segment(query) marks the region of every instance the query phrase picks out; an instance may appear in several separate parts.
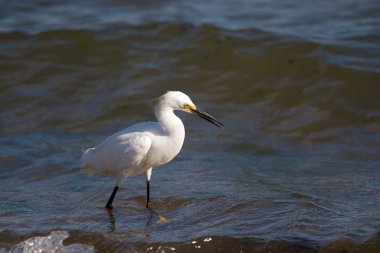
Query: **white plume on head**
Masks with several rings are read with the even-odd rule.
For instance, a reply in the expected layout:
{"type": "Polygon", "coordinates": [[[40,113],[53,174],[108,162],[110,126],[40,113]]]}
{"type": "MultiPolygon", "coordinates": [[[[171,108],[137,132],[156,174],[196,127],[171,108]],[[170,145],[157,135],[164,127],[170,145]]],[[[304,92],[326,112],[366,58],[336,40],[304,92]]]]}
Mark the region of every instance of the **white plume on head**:
{"type": "Polygon", "coordinates": [[[183,105],[186,104],[194,105],[190,98],[185,93],[178,91],[167,91],[166,93],[155,99],[152,103],[153,108],[157,108],[168,107],[174,110],[181,110],[183,109],[183,105]]]}

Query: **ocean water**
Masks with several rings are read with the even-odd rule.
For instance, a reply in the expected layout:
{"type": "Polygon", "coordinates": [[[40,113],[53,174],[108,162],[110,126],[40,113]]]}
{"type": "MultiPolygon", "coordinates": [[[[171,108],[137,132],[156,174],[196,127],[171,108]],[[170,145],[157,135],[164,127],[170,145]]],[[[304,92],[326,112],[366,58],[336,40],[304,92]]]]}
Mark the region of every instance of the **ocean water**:
{"type": "Polygon", "coordinates": [[[380,15],[379,1],[210,1],[100,1],[0,1],[0,252],[50,251],[54,248],[70,252],[380,252],[380,15]],[[182,151],[172,162],[154,170],[151,183],[151,210],[145,209],[145,180],[144,175],[128,179],[115,197],[114,211],[107,211],[104,206],[115,184],[115,178],[79,173],[78,164],[83,149],[94,146],[110,134],[137,122],[156,120],[149,103],[168,90],[181,90],[190,96],[195,104],[225,124],[223,131],[200,119],[178,112],[186,127],[186,138],[182,151]]]}

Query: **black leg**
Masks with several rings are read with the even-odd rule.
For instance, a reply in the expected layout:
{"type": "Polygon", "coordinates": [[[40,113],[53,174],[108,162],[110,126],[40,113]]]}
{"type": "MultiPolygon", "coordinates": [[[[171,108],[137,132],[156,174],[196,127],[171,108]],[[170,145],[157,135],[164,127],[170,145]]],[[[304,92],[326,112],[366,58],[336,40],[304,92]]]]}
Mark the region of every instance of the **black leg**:
{"type": "Polygon", "coordinates": [[[106,208],[110,210],[112,210],[112,203],[117,191],[119,187],[117,186],[115,186],[111,195],[106,205],[106,208]]]}
{"type": "Polygon", "coordinates": [[[149,208],[150,192],[150,181],[149,180],[145,181],[147,182],[147,197],[146,208],[149,208]]]}

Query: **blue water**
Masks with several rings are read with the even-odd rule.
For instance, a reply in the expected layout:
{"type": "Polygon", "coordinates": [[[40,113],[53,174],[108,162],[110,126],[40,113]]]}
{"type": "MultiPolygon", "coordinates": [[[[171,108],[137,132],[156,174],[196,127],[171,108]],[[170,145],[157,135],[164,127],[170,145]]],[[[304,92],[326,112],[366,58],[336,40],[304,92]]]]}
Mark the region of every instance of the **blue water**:
{"type": "Polygon", "coordinates": [[[196,251],[200,241],[205,252],[214,252],[222,247],[227,252],[243,250],[271,251],[276,246],[279,251],[300,252],[317,252],[320,248],[334,251],[379,252],[380,158],[380,48],[380,5],[378,1],[320,1],[316,2],[292,1],[158,1],[107,1],[23,2],[1,1],[0,14],[0,250],[9,251],[19,243],[37,235],[44,236],[61,229],[71,234],[67,240],[93,246],[99,251],[145,251],[149,247],[175,247],[180,252],[196,251]],[[113,213],[103,209],[115,183],[115,178],[79,173],[78,164],[83,149],[94,146],[109,135],[136,122],[156,120],[148,103],[168,90],[180,90],[188,94],[197,105],[224,123],[224,131],[195,117],[179,113],[186,127],[186,140],[182,151],[172,162],[154,170],[152,178],[152,210],[145,209],[145,180],[143,176],[128,178],[115,199],[113,213]]]}

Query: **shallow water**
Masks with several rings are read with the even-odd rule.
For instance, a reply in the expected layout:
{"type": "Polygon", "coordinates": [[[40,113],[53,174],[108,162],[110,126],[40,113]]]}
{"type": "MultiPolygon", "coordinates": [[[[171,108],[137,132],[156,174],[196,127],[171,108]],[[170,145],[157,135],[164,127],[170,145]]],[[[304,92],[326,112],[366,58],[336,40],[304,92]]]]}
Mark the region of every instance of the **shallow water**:
{"type": "Polygon", "coordinates": [[[42,2],[14,3],[4,1],[1,12],[0,41],[0,252],[14,249],[22,242],[36,236],[46,236],[55,231],[67,231],[70,235],[63,244],[81,243],[101,252],[176,252],[254,251],[263,252],[335,252],[346,250],[357,252],[380,252],[379,236],[380,180],[380,57],[378,2],[369,0],[360,5],[353,1],[331,1],[306,5],[294,0],[280,3],[268,1],[194,3],[165,1],[155,4],[148,2],[84,2],[46,3],[42,2]],[[224,130],[185,114],[178,113],[185,123],[187,134],[183,150],[172,162],[152,171],[152,210],[145,210],[145,180],[143,176],[127,179],[114,201],[114,211],[108,212],[103,208],[116,179],[99,175],[80,174],[77,165],[83,149],[95,145],[108,135],[134,123],[154,119],[149,103],[167,90],[181,90],[188,94],[197,105],[224,123],[224,130]]]}

